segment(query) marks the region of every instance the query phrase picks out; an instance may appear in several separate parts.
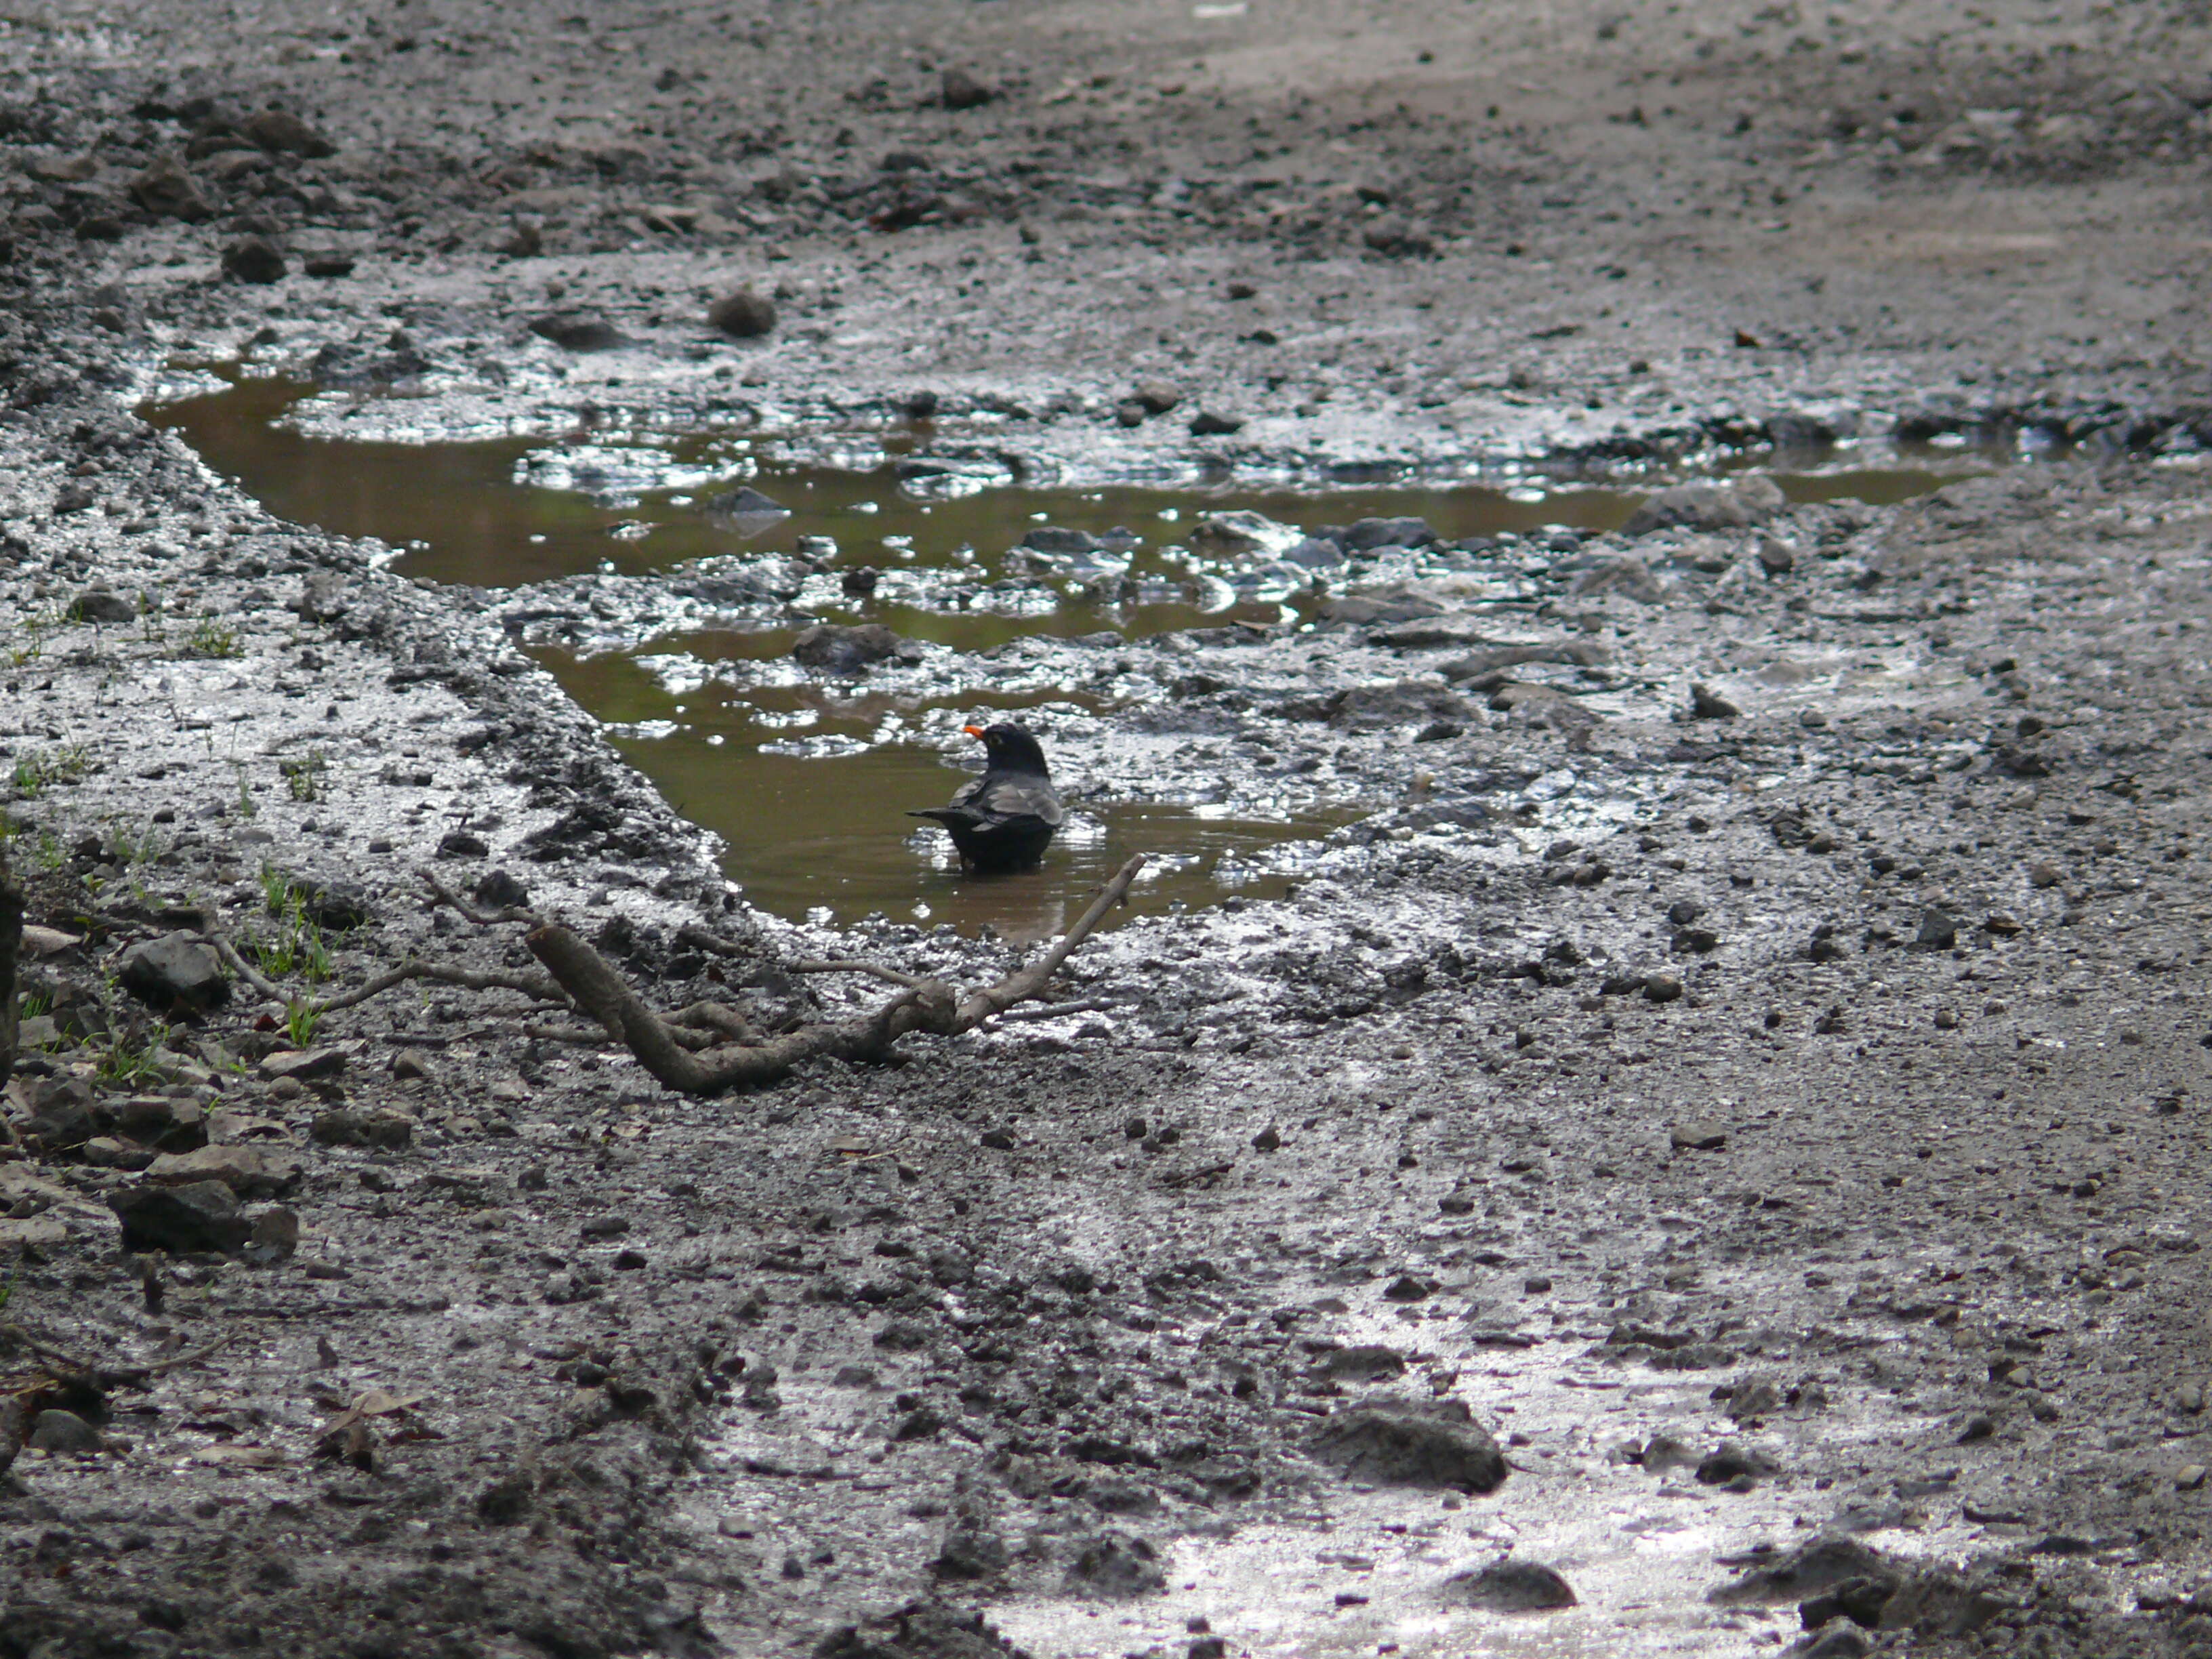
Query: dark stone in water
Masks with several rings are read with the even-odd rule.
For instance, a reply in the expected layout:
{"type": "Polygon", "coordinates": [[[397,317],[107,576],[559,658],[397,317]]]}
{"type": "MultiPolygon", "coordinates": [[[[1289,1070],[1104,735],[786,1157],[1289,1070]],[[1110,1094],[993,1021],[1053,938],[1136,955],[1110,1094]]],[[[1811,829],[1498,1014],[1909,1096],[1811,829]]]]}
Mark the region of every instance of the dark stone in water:
{"type": "Polygon", "coordinates": [[[804,630],[794,642],[791,655],[805,666],[822,672],[845,674],[859,672],[885,659],[918,654],[912,644],[887,627],[875,623],[851,627],[823,623],[804,630]]]}

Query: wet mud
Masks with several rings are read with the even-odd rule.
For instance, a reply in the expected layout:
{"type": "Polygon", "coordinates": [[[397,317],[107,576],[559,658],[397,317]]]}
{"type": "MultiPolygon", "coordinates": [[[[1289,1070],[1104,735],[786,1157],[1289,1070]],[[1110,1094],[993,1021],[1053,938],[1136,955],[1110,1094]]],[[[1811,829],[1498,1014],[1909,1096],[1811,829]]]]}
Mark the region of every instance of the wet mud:
{"type": "Polygon", "coordinates": [[[125,18],[34,4],[0,27],[0,808],[27,920],[19,1058],[0,1115],[1,1656],[782,1655],[887,1659],[1903,1652],[2193,1659],[2207,1645],[2205,781],[2207,23],[2187,8],[1566,8],[852,4],[590,15],[524,0],[242,10],[211,48],[204,8],[151,0],[125,18]],[[763,1030],[878,1007],[884,988],[824,958],[981,986],[1017,968],[1130,849],[1161,854],[1133,903],[1013,1017],[713,1101],[673,1094],[532,988],[520,925],[466,922],[425,883],[570,921],[658,1007],[724,1000],[763,1030]],[[903,811],[949,796],[989,714],[1037,726],[1072,822],[1034,876],[969,884],[903,811]],[[466,973],[325,1005],[411,962],[466,973]]]}

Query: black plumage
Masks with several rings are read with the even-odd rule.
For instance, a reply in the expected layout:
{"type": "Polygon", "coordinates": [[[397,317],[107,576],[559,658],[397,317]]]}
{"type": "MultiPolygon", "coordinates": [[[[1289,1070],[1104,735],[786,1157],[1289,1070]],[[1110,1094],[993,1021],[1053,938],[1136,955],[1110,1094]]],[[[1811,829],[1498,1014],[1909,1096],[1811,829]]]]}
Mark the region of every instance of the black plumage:
{"type": "Polygon", "coordinates": [[[987,767],[983,774],[957,791],[948,806],[913,811],[908,815],[934,819],[949,832],[965,869],[980,873],[995,873],[1029,868],[1037,864],[1064,817],[1063,804],[1051,782],[1045,757],[1035,737],[1018,724],[1001,723],[985,727],[968,726],[963,729],[986,744],[987,767]]]}

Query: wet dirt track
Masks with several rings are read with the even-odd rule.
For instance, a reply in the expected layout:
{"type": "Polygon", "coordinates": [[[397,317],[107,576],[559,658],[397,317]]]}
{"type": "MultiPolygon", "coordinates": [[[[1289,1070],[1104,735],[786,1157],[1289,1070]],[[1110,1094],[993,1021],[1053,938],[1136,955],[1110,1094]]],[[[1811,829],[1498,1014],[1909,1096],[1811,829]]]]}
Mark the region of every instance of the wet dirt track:
{"type": "MultiPolygon", "coordinates": [[[[0,729],[34,950],[0,1193],[10,1286],[0,1379],[212,1354],[69,1400],[101,1448],[44,1425],[0,1494],[0,1654],[980,1654],[1006,1640],[1033,1654],[1760,1654],[1826,1617],[1821,1650],[2181,1656],[2204,1649],[2203,858],[2205,24],[2188,9],[1695,7],[669,6],[613,13],[412,2],[365,9],[21,7],[0,33],[8,196],[0,729]],[[530,1038],[519,993],[406,987],[298,1033],[241,982],[230,1006],[166,1031],[112,977],[143,942],[218,925],[291,990],[322,995],[415,954],[513,972],[520,943],[424,906],[416,873],[507,871],[669,1006],[714,994],[773,1021],[872,998],[791,961],[851,955],[979,983],[1018,959],[1018,918],[982,939],[906,914],[834,927],[732,894],[744,844],[695,829],[561,688],[649,647],[668,697],[732,635],[861,617],[797,544],[690,569],[564,562],[513,592],[411,580],[409,550],[281,520],[131,410],[204,364],[329,386],[300,416],[305,439],[574,447],[581,434],[767,435],[790,467],[926,464],[965,489],[1414,488],[1557,467],[1632,491],[1842,441],[2022,460],[1892,506],[1741,492],[1642,535],[1512,526],[1482,549],[1346,548],[1290,618],[959,639],[836,674],[732,653],[757,707],[895,712],[921,766],[975,707],[1032,707],[1071,785],[1140,806],[1342,810],[1299,869],[1097,937],[1054,991],[1072,1010],[712,1103],[662,1091],[619,1051],[530,1038]],[[125,1255],[112,1205],[155,1152],[198,1158],[244,1207],[227,1249],[125,1255]],[[1577,1606],[1501,1612],[1474,1576],[1502,1558],[1555,1568],[1577,1606]],[[741,283],[775,300],[768,335],[717,334],[704,306],[741,283]],[[274,283],[225,277],[223,252],[258,234],[286,262],[274,283]],[[995,95],[948,109],[948,68],[995,95]]],[[[606,512],[582,493],[546,526],[587,547],[606,512]]]]}

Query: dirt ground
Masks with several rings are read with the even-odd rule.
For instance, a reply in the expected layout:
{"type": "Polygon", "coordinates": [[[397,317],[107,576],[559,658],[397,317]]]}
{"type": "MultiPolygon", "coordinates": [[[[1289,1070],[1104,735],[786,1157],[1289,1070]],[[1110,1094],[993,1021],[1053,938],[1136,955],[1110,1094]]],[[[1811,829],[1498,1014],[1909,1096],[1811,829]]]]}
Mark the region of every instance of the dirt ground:
{"type": "MultiPolygon", "coordinates": [[[[1029,3],[20,3],[0,21],[0,653],[11,866],[27,894],[25,1038],[0,1142],[0,1384],[50,1412],[0,1480],[0,1659],[120,1655],[941,1656],[2004,1653],[2048,1658],[2212,1654],[2206,1471],[2207,766],[2212,15],[2201,5],[1029,3]],[[661,1090],[620,1049],[532,1036],[520,932],[432,905],[421,873],[572,921],[665,1007],[714,994],[771,1023],[867,1005],[867,984],[789,968],[828,955],[981,983],[1019,951],[884,921],[840,932],[762,915],[529,653],[573,621],[632,643],[698,597],[618,581],[501,593],[402,580],[380,547],[279,521],[132,410],[173,375],[222,362],[362,392],[343,430],[422,439],[744,423],[823,444],[932,416],[934,453],[1034,481],[1339,481],[1548,461],[1631,467],[1650,483],[1851,442],[2030,458],[1893,507],[1706,496],[1652,530],[1346,564],[1320,628],[1026,642],[1021,672],[1101,687],[1110,712],[1050,734],[1070,773],[1176,797],[1304,777],[1364,810],[1304,880],[1101,934],[1054,994],[1085,1007],[707,1101],[661,1090]],[[411,958],[509,977],[506,988],[416,981],[306,1026],[244,981],[203,1018],[131,995],[125,961],[214,933],[251,940],[288,994],[327,995],[411,958]],[[705,311],[738,288],[774,300],[772,331],[733,339],[705,311]],[[1175,383],[1169,413],[1124,408],[1146,379],[1175,383]]],[[[1006,659],[928,669],[988,702],[1006,659]]]]}

